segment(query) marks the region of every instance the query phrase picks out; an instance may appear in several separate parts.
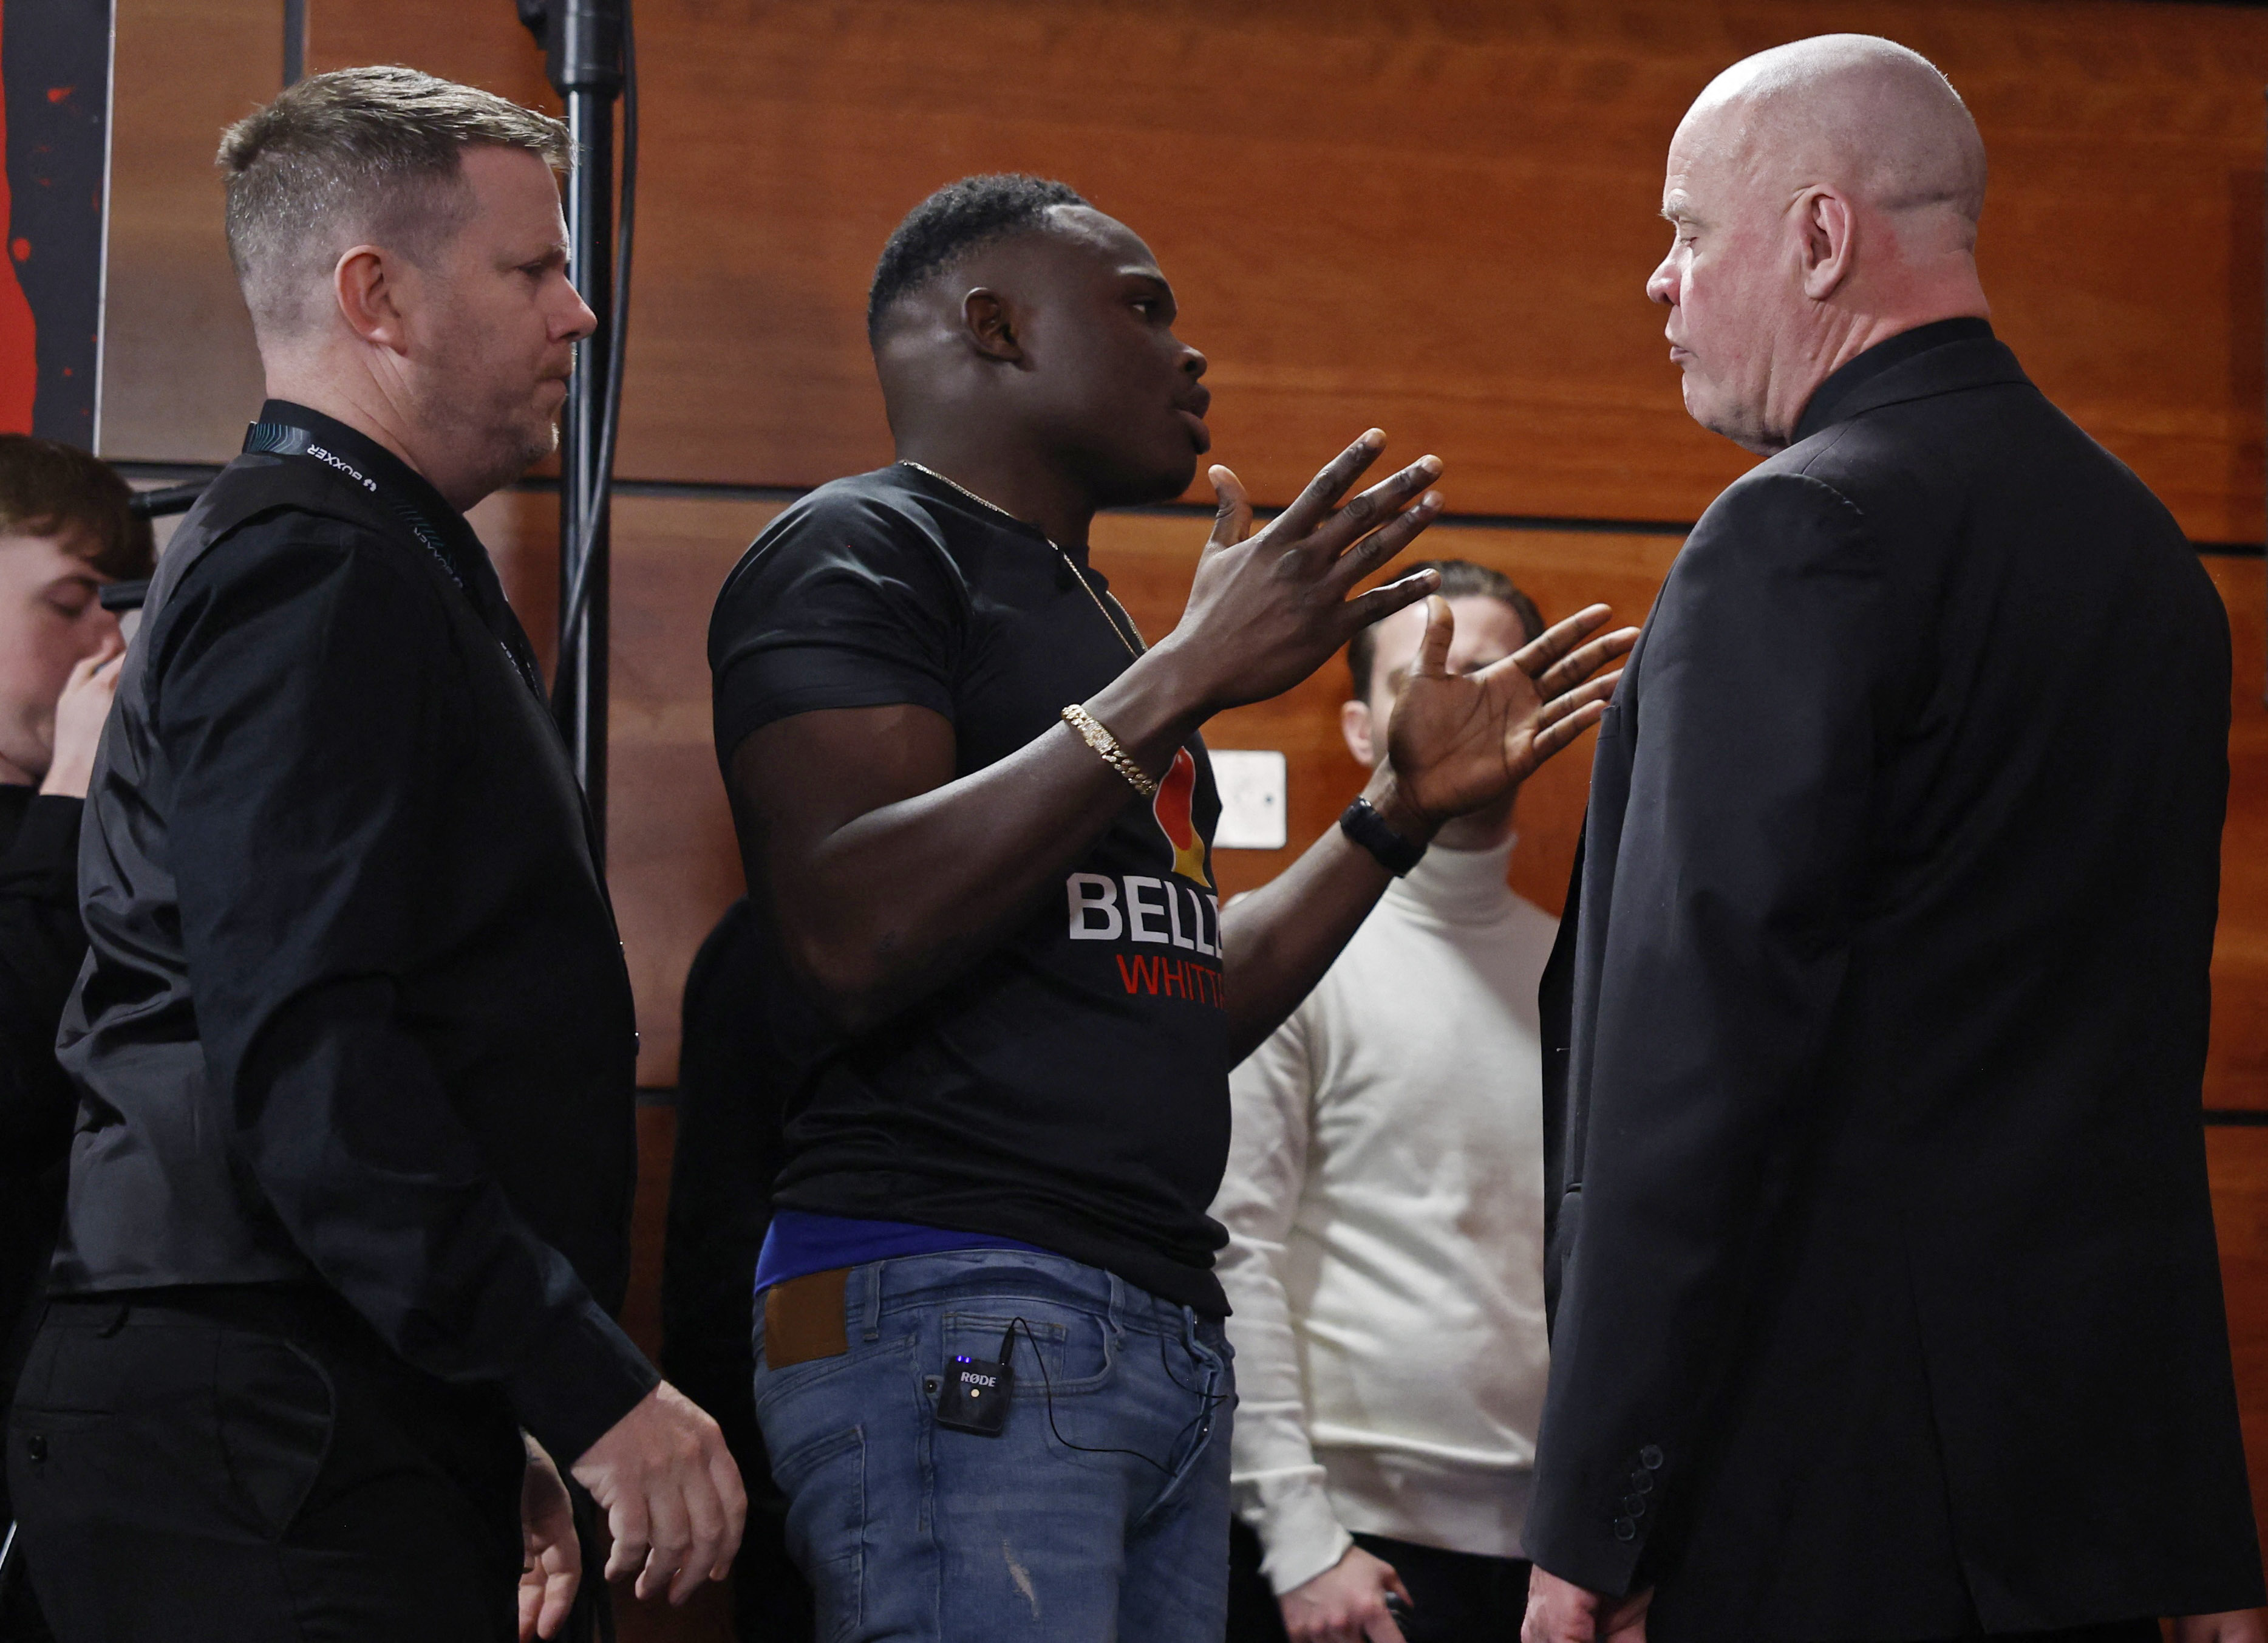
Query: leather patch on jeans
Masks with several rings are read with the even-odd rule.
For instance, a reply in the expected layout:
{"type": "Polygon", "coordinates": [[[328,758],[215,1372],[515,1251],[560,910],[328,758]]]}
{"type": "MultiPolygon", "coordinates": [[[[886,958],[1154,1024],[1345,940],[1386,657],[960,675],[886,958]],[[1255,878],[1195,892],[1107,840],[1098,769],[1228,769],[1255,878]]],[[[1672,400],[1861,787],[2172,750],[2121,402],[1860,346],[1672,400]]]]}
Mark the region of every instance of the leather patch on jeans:
{"type": "Polygon", "coordinates": [[[813,1273],[770,1286],[764,1296],[764,1358],[767,1367],[777,1369],[847,1352],[846,1288],[850,1268],[843,1267],[813,1273]]]}

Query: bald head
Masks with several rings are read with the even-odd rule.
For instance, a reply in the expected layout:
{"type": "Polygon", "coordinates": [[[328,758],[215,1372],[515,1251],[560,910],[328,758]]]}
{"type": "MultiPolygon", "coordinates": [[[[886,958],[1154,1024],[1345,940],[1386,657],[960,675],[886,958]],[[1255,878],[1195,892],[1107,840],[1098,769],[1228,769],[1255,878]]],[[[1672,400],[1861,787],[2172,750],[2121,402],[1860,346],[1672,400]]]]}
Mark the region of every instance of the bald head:
{"type": "Polygon", "coordinates": [[[1775,183],[1791,193],[1808,183],[1833,183],[1874,210],[1897,216],[1940,212],[1972,239],[1983,207],[1986,180],[1985,151],[1968,109],[1944,76],[1920,55],[1892,41],[1868,35],[1834,34],[1793,42],[1748,57],[1719,75],[1701,94],[1681,124],[1680,137],[1723,146],[1728,158],[1762,185],[1775,183]]]}
{"type": "Polygon", "coordinates": [[[1966,107],[1940,70],[1910,48],[1872,36],[1837,33],[1786,44],[1737,63],[1708,85],[1681,122],[1672,144],[1662,212],[1678,230],[1671,253],[1649,283],[1649,293],[1673,308],[1667,332],[1685,376],[1686,404],[1698,421],[1759,452],[1785,446],[1818,382],[1851,357],[1893,335],[1939,319],[1987,313],[1973,260],[1987,176],[1984,149],[1966,107]]]}

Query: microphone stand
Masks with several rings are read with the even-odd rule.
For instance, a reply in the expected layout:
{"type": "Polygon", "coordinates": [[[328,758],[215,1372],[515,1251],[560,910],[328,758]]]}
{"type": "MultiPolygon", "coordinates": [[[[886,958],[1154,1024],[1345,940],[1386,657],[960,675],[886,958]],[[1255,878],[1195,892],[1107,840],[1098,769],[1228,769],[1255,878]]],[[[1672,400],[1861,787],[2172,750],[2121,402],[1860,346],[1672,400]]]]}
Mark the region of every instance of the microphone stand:
{"type": "MultiPolygon", "coordinates": [[[[551,706],[585,799],[602,873],[604,870],[608,755],[610,483],[617,429],[637,166],[637,99],[634,46],[627,0],[515,0],[520,19],[545,47],[548,78],[564,102],[575,154],[565,201],[571,275],[598,325],[578,348],[561,429],[559,638],[551,706]],[[615,239],[615,103],[624,93],[621,237],[615,239]]],[[[616,1624],[603,1576],[605,1517],[567,1470],[574,1456],[556,1456],[574,1510],[583,1562],[583,1580],[560,1643],[615,1643],[616,1624]]]]}
{"type": "Polygon", "coordinates": [[[575,153],[565,199],[572,276],[599,324],[578,347],[562,422],[560,498],[560,630],[551,705],[587,803],[603,858],[607,803],[610,549],[609,484],[613,451],[621,315],[614,292],[615,106],[625,85],[626,0],[517,0],[519,16],[546,47],[548,78],[564,102],[575,153]]]}

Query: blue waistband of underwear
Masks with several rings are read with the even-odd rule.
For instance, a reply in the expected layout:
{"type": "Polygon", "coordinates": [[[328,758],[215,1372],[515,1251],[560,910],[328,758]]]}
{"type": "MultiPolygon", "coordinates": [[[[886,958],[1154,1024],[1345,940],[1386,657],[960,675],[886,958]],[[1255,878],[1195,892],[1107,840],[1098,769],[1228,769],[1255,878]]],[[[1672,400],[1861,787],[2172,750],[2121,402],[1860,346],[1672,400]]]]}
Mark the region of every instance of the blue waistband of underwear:
{"type": "Polygon", "coordinates": [[[843,1217],[782,1208],[775,1212],[761,1250],[753,1283],[757,1294],[770,1286],[815,1272],[883,1259],[983,1249],[1050,1253],[1033,1244],[1004,1237],[897,1221],[843,1217]]]}

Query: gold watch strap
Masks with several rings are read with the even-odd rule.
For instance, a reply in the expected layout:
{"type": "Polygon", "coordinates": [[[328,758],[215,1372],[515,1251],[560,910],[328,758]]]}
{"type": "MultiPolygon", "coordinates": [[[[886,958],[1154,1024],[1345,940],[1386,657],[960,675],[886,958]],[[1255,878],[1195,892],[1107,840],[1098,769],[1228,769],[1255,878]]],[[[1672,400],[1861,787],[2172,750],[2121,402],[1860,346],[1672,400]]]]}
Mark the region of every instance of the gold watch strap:
{"type": "Polygon", "coordinates": [[[1074,703],[1062,709],[1060,718],[1144,798],[1155,798],[1160,783],[1147,775],[1127,754],[1113,734],[1079,704],[1074,703]]]}

